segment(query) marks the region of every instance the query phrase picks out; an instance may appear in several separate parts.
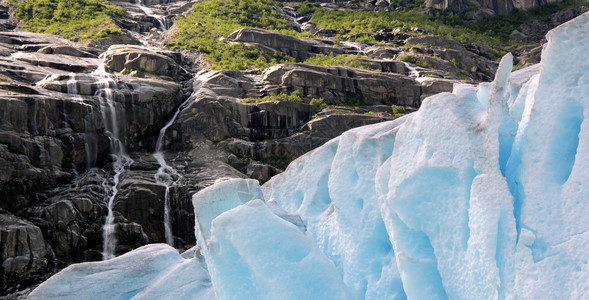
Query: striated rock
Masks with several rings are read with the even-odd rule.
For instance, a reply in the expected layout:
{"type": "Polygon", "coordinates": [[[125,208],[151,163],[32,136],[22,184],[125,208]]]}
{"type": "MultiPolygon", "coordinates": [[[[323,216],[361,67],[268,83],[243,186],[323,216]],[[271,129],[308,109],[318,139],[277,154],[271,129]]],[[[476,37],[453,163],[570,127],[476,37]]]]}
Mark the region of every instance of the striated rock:
{"type": "Polygon", "coordinates": [[[41,231],[38,227],[27,221],[18,218],[0,208],[0,271],[0,295],[16,291],[15,282],[23,281],[36,282],[35,278],[48,271],[51,265],[52,255],[51,250],[46,243],[41,231]]]}
{"type": "MultiPolygon", "coordinates": [[[[155,134],[163,124],[163,117],[171,114],[173,110],[185,97],[185,92],[180,84],[171,81],[152,78],[138,78],[123,76],[116,77],[116,89],[113,96],[118,103],[122,118],[118,123],[124,125],[121,129],[126,135],[126,140],[131,150],[140,146],[150,148],[154,147],[156,138],[155,134]]],[[[56,74],[47,77],[38,83],[39,87],[63,93],[68,93],[68,82],[76,87],[79,95],[92,96],[91,98],[86,97],[84,101],[90,104],[87,108],[92,117],[97,119],[94,124],[103,124],[100,105],[94,96],[99,88],[101,78],[95,75],[84,75],[72,77],[68,75],[60,75],[56,74]]],[[[82,132],[94,131],[94,129],[83,129],[82,132]]],[[[78,97],[76,103],[80,103],[78,97]]]]}
{"type": "Polygon", "coordinates": [[[99,114],[93,114],[93,107],[83,101],[72,101],[70,97],[58,98],[53,95],[26,95],[14,93],[4,93],[0,90],[0,143],[5,145],[0,151],[7,163],[0,165],[3,176],[1,177],[0,194],[7,195],[38,187],[61,182],[71,179],[71,174],[64,172],[78,166],[85,166],[90,159],[85,154],[85,143],[88,133],[95,141],[93,164],[97,160],[103,158],[108,145],[106,137],[98,133],[102,123],[99,114]]]}
{"type": "Polygon", "coordinates": [[[41,48],[46,46],[59,44],[64,45],[70,45],[74,43],[53,35],[49,35],[36,33],[26,32],[0,32],[0,43],[8,46],[14,49],[18,48],[22,50],[26,50],[28,46],[34,46],[38,47],[34,51],[41,48]]]}
{"type": "Polygon", "coordinates": [[[418,65],[446,71],[451,75],[457,78],[480,80],[489,80],[496,71],[498,63],[483,56],[475,54],[463,46],[456,40],[441,36],[429,35],[409,38],[404,42],[408,45],[416,45],[412,52],[406,55],[414,57],[409,60],[418,65]],[[415,53],[420,51],[420,55],[415,53]]]}
{"type": "Polygon", "coordinates": [[[357,61],[364,67],[369,69],[378,71],[395,73],[400,74],[407,75],[405,64],[403,62],[390,60],[386,59],[358,59],[357,61]]]}
{"type": "Polygon", "coordinates": [[[32,53],[18,52],[13,55],[14,59],[26,62],[30,64],[36,65],[39,67],[48,67],[69,72],[90,72],[95,70],[100,61],[96,59],[79,58],[74,58],[70,55],[58,54],[49,55],[41,52],[32,53]]]}
{"type": "Polygon", "coordinates": [[[413,79],[403,75],[387,73],[374,72],[350,67],[338,66],[319,66],[304,64],[281,64],[266,69],[263,73],[263,79],[270,84],[282,87],[291,87],[302,91],[305,96],[345,101],[345,99],[360,96],[367,105],[379,104],[394,104],[414,106],[419,106],[420,87],[413,79]]]}
{"type": "MultiPolygon", "coordinates": [[[[166,76],[170,78],[181,79],[186,79],[178,63],[171,57],[158,53],[143,47],[127,45],[116,45],[109,48],[103,55],[106,70],[112,72],[117,72],[123,74],[133,74],[138,72],[144,74],[150,74],[158,76],[166,76]]],[[[175,55],[181,63],[183,59],[180,53],[170,54],[170,56],[175,55]]]]}
{"type": "Polygon", "coordinates": [[[52,45],[41,48],[36,52],[47,54],[58,54],[71,56],[78,57],[82,57],[97,58],[99,53],[94,50],[90,48],[77,47],[64,45],[52,45]]]}
{"type": "Polygon", "coordinates": [[[559,0],[482,0],[474,0],[476,1],[468,0],[425,0],[425,6],[442,10],[449,9],[455,12],[462,12],[467,9],[469,5],[473,5],[473,3],[477,6],[486,9],[490,9],[498,14],[506,14],[516,9],[528,10],[532,8],[545,5],[549,3],[560,2],[559,0]]]}
{"type": "Polygon", "coordinates": [[[164,220],[164,198],[165,186],[155,183],[153,174],[144,172],[135,171],[133,172],[128,172],[119,185],[121,192],[117,196],[114,209],[131,222],[138,224],[148,237],[150,242],[165,242],[164,227],[163,218],[164,220]]]}
{"type": "Polygon", "coordinates": [[[344,53],[344,49],[336,47],[325,42],[313,39],[302,39],[279,33],[267,30],[255,28],[243,28],[232,33],[227,37],[236,42],[243,43],[255,46],[266,53],[271,56],[277,51],[281,52],[294,58],[298,61],[303,61],[315,55],[320,54],[328,55],[332,53],[336,55],[344,53]]]}

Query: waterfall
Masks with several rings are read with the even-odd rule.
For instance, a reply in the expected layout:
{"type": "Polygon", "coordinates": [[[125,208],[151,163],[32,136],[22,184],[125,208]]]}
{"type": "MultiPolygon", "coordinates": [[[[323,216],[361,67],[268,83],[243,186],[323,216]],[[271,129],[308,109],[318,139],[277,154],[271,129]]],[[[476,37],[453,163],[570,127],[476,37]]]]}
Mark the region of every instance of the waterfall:
{"type": "Polygon", "coordinates": [[[408,76],[416,78],[420,77],[420,75],[416,68],[409,64],[410,63],[404,62],[403,62],[408,71],[408,76]]]}
{"type": "Polygon", "coordinates": [[[103,228],[103,259],[105,260],[115,257],[116,242],[115,229],[113,208],[114,202],[118,192],[118,184],[120,180],[120,176],[124,169],[133,162],[126,152],[123,142],[121,141],[120,130],[121,124],[118,123],[123,119],[118,113],[120,111],[115,102],[115,93],[116,83],[112,78],[105,70],[103,62],[93,73],[99,77],[98,88],[95,95],[99,98],[100,108],[105,127],[106,133],[110,140],[110,146],[114,159],[112,164],[114,173],[112,184],[110,187],[106,181],[104,183],[108,213],[103,228]]]}
{"type": "Polygon", "coordinates": [[[298,32],[302,31],[302,27],[300,23],[298,22],[296,17],[297,15],[296,11],[282,7],[277,6],[273,6],[274,11],[275,10],[287,18],[291,26],[293,26],[295,30],[300,31],[298,32]]]}
{"type": "Polygon", "coordinates": [[[70,74],[69,72],[69,78],[66,83],[67,89],[67,93],[70,94],[74,95],[78,95],[77,84],[77,82],[75,77],[75,73],[71,72],[70,74]]]}
{"type": "Polygon", "coordinates": [[[164,158],[163,149],[164,139],[166,130],[172,125],[181,111],[188,103],[191,98],[190,97],[180,105],[172,117],[160,131],[156,143],[156,147],[153,156],[157,161],[159,163],[160,167],[155,175],[156,182],[165,185],[164,212],[164,230],[166,243],[173,246],[173,236],[171,228],[171,221],[170,214],[171,210],[170,199],[170,187],[176,184],[180,180],[181,176],[174,168],[168,165],[164,158]]]}
{"type": "Polygon", "coordinates": [[[163,32],[167,30],[168,30],[169,26],[168,21],[165,16],[159,15],[154,13],[152,9],[148,7],[143,4],[143,0],[137,0],[138,4],[137,6],[148,16],[150,16],[154,18],[159,22],[160,26],[159,25],[159,30],[163,32]]]}
{"type": "Polygon", "coordinates": [[[347,41],[344,41],[340,43],[348,47],[353,48],[360,54],[364,56],[367,56],[367,54],[360,45],[359,43],[347,41]]]}

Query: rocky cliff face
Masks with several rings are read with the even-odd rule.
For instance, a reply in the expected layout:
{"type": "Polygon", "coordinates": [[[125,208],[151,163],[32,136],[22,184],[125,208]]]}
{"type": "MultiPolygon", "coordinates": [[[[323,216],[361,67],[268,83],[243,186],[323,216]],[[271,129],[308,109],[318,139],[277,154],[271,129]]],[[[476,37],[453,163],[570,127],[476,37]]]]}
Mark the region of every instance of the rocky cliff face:
{"type": "MultiPolygon", "coordinates": [[[[195,1],[161,1],[143,1],[143,7],[133,1],[112,1],[124,7],[129,15],[118,20],[130,45],[106,39],[92,41],[82,45],[53,36],[15,31],[0,31],[0,286],[1,296],[22,290],[68,264],[103,259],[105,239],[116,241],[113,254],[120,254],[147,243],[166,242],[181,250],[194,245],[194,215],[190,198],[195,192],[223,178],[253,178],[263,182],[284,169],[290,161],[349,129],[394,118],[393,104],[411,111],[427,95],[450,90],[455,82],[488,79],[496,70],[496,57],[481,45],[465,45],[429,32],[402,28],[381,32],[375,36],[383,44],[337,43],[319,31],[316,38],[301,39],[270,31],[250,28],[241,29],[225,37],[235,43],[254,46],[270,55],[280,52],[293,57],[297,63],[275,65],[265,70],[235,71],[208,70],[200,53],[186,50],[164,50],[160,45],[175,17],[187,11],[195,1]],[[359,60],[363,69],[344,66],[321,66],[302,63],[305,59],[318,55],[354,55],[359,53],[366,56],[359,60]],[[301,93],[302,102],[248,102],[266,95],[301,93]],[[398,60],[401,56],[429,62],[421,67],[398,60]],[[311,98],[322,98],[331,106],[309,105],[311,98]],[[108,234],[104,224],[108,217],[112,223],[108,234]]],[[[17,25],[7,6],[0,6],[0,27],[12,30],[17,25]]],[[[382,1],[369,4],[385,6],[382,1]]]]}
{"type": "Polygon", "coordinates": [[[542,6],[550,3],[561,2],[560,0],[426,0],[425,2],[426,6],[442,10],[449,9],[458,12],[462,12],[470,6],[474,6],[486,10],[490,10],[490,13],[495,14],[506,14],[515,9],[528,10],[535,7],[542,6]]]}

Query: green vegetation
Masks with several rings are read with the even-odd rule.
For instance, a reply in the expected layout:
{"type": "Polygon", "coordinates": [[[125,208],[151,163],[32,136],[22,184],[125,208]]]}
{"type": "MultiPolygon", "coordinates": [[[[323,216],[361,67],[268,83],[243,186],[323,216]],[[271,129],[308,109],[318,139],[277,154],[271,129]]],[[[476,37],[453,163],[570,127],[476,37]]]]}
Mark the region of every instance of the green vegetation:
{"type": "Polygon", "coordinates": [[[319,65],[342,65],[365,69],[375,71],[379,71],[381,70],[372,69],[362,64],[361,59],[370,59],[370,57],[364,57],[359,54],[353,55],[339,55],[335,56],[332,52],[328,55],[320,54],[312,57],[306,60],[305,63],[319,65]]]}
{"type": "Polygon", "coordinates": [[[335,98],[327,99],[326,102],[329,105],[338,105],[356,107],[363,107],[367,106],[367,105],[365,101],[361,95],[357,94],[354,95],[346,98],[342,100],[336,99],[335,98]]]}
{"type": "Polygon", "coordinates": [[[10,3],[16,7],[16,16],[20,19],[27,30],[34,32],[52,34],[59,34],[65,38],[74,39],[78,39],[82,41],[103,38],[111,34],[121,33],[121,30],[112,19],[126,15],[123,9],[104,0],[12,0],[10,3]]]}
{"type": "Polygon", "coordinates": [[[404,107],[397,105],[393,104],[392,107],[392,112],[395,117],[400,117],[406,114],[406,111],[404,107]]]}
{"type": "Polygon", "coordinates": [[[214,69],[227,69],[242,70],[252,68],[264,68],[277,63],[294,62],[293,58],[276,52],[271,58],[258,49],[241,45],[231,45],[226,41],[221,39],[235,30],[246,27],[253,27],[271,30],[291,35],[300,35],[299,33],[291,29],[286,18],[271,7],[277,5],[275,1],[269,0],[205,0],[194,5],[191,13],[185,17],[179,18],[176,23],[179,30],[168,45],[194,49],[206,54],[208,58],[212,60],[214,69]]]}
{"type": "Polygon", "coordinates": [[[312,2],[304,1],[302,2],[293,4],[293,7],[296,8],[297,13],[301,15],[306,15],[314,13],[316,10],[320,8],[320,3],[316,2],[310,3],[312,2]]]}
{"type": "Polygon", "coordinates": [[[280,101],[299,102],[303,103],[303,96],[301,92],[299,91],[295,91],[290,94],[287,94],[281,93],[277,95],[271,95],[260,98],[246,98],[242,99],[241,103],[255,103],[280,101]]]}
{"type": "Polygon", "coordinates": [[[423,1],[415,1],[403,11],[394,11],[390,12],[382,11],[373,12],[369,11],[334,10],[314,9],[311,21],[321,28],[340,31],[339,38],[346,34],[354,39],[366,39],[365,33],[373,34],[382,29],[401,27],[407,28],[414,27],[420,27],[433,30],[436,34],[449,37],[464,43],[476,43],[489,46],[496,56],[500,57],[506,52],[497,48],[510,44],[509,35],[522,24],[546,17],[564,8],[583,3],[582,0],[565,0],[559,3],[552,3],[545,6],[533,8],[527,11],[515,10],[511,13],[506,15],[497,15],[478,22],[468,21],[464,13],[458,14],[447,12],[441,15],[430,17],[425,16],[417,11],[423,6],[423,1]]]}
{"type": "Polygon", "coordinates": [[[8,81],[7,78],[6,78],[2,76],[0,76],[0,82],[7,82],[8,81]]]}
{"type": "Polygon", "coordinates": [[[309,104],[318,107],[320,109],[328,108],[326,107],[328,106],[324,101],[324,99],[320,98],[312,98],[309,104]]]}
{"type": "Polygon", "coordinates": [[[421,67],[427,68],[431,67],[430,65],[425,58],[425,55],[421,54],[416,56],[416,55],[401,54],[398,58],[401,61],[409,63],[414,64],[421,67]]]}
{"type": "Polygon", "coordinates": [[[547,17],[554,13],[571,6],[587,3],[582,0],[565,0],[557,3],[550,3],[546,5],[536,7],[526,11],[517,9],[506,15],[497,15],[478,22],[470,22],[465,19],[463,14],[453,14],[449,13],[445,15],[439,16],[441,22],[450,26],[455,26],[478,32],[487,36],[492,36],[507,44],[510,34],[522,24],[531,22],[531,21],[547,17]]]}
{"type": "Polygon", "coordinates": [[[494,46],[502,44],[502,41],[493,36],[482,34],[469,28],[459,28],[450,26],[444,23],[440,19],[430,18],[425,16],[418,12],[416,8],[412,10],[387,12],[383,11],[372,12],[368,11],[319,10],[316,10],[311,19],[318,27],[325,29],[337,30],[343,35],[360,35],[361,38],[363,33],[375,33],[382,29],[397,27],[421,27],[430,29],[441,35],[447,36],[458,40],[465,43],[470,43],[475,42],[494,46]]]}

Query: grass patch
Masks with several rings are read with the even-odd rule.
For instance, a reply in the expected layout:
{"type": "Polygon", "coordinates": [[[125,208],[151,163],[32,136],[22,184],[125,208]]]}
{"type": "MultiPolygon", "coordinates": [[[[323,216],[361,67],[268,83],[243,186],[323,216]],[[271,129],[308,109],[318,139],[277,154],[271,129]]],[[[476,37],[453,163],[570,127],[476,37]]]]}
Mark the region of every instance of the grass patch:
{"type": "Polygon", "coordinates": [[[373,71],[379,71],[381,70],[372,69],[362,64],[361,59],[370,59],[370,57],[364,57],[359,54],[353,55],[339,55],[335,56],[332,52],[328,55],[320,54],[307,59],[304,63],[310,64],[321,65],[341,65],[348,66],[365,69],[373,71]]]}
{"type": "Polygon", "coordinates": [[[178,18],[176,25],[179,30],[167,45],[198,50],[206,55],[213,62],[212,69],[225,69],[242,70],[254,68],[263,68],[280,63],[294,62],[294,58],[277,53],[272,57],[268,57],[261,51],[255,48],[241,45],[230,45],[227,41],[222,39],[234,31],[246,27],[255,27],[279,32],[295,36],[301,36],[301,34],[291,29],[286,18],[275,10],[272,6],[278,6],[277,2],[270,0],[205,0],[194,5],[191,13],[185,17],[178,18]]]}
{"type": "Polygon", "coordinates": [[[356,35],[361,36],[362,33],[374,34],[383,29],[398,27],[421,27],[433,30],[437,34],[453,38],[464,43],[477,43],[495,46],[503,44],[501,40],[491,35],[482,34],[469,28],[457,28],[444,23],[439,19],[426,17],[421,14],[415,9],[403,11],[394,11],[390,12],[382,11],[373,12],[369,11],[357,11],[329,10],[317,9],[313,15],[311,21],[315,23],[318,27],[325,29],[336,30],[342,34],[353,36],[356,35]]]}
{"type": "Polygon", "coordinates": [[[301,92],[299,91],[295,91],[290,94],[286,94],[282,93],[275,95],[271,95],[260,98],[245,98],[240,101],[243,103],[250,103],[273,102],[282,102],[280,101],[296,102],[303,103],[303,96],[301,92]]]}
{"type": "Polygon", "coordinates": [[[308,15],[313,13],[317,10],[321,8],[320,3],[314,2],[304,1],[302,2],[293,4],[292,7],[296,9],[297,13],[301,15],[308,15]]]}
{"type": "Polygon", "coordinates": [[[477,22],[470,21],[465,18],[465,13],[456,14],[448,11],[436,16],[428,17],[421,14],[417,11],[423,7],[423,2],[416,1],[405,10],[388,12],[384,11],[376,11],[327,10],[318,8],[314,8],[311,22],[315,23],[319,28],[339,31],[339,37],[345,35],[363,37],[363,34],[373,34],[382,29],[401,27],[407,28],[414,27],[420,27],[433,30],[436,34],[452,38],[463,43],[476,43],[489,46],[496,56],[500,57],[506,52],[500,49],[508,45],[517,45],[509,40],[509,36],[513,30],[517,29],[521,24],[544,18],[562,9],[573,6],[583,4],[583,0],[565,0],[559,3],[552,3],[525,11],[516,9],[509,14],[493,16],[477,22]]]}
{"type": "Polygon", "coordinates": [[[510,39],[510,34],[522,24],[545,18],[557,12],[566,8],[578,5],[587,5],[583,0],[566,0],[556,3],[550,3],[546,5],[532,8],[526,11],[515,9],[511,13],[503,15],[498,15],[484,19],[478,22],[472,22],[465,19],[463,14],[456,14],[448,13],[439,17],[441,22],[450,26],[459,27],[471,30],[487,36],[492,36],[504,43],[509,43],[510,39]]]}
{"type": "Polygon", "coordinates": [[[12,0],[10,3],[16,7],[16,15],[28,31],[40,33],[53,34],[58,34],[65,38],[83,41],[98,39],[106,37],[111,34],[122,33],[121,29],[116,25],[113,19],[124,16],[125,12],[121,7],[111,4],[107,1],[101,0],[12,0]]]}

